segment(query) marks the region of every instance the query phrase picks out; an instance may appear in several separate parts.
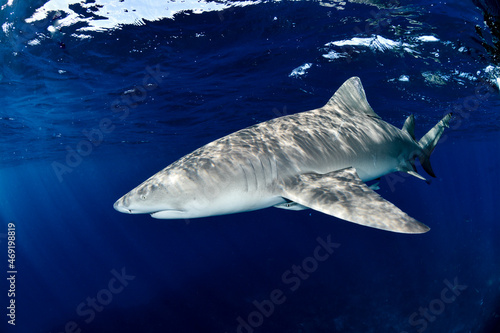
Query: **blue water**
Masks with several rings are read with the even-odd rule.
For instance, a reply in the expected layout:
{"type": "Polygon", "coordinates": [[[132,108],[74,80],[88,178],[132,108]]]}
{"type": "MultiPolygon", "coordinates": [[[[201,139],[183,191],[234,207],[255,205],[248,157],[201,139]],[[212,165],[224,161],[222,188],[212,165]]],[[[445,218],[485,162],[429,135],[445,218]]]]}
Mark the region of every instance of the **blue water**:
{"type": "Polygon", "coordinates": [[[1,7],[0,66],[0,166],[1,330],[7,332],[302,332],[454,332],[500,332],[500,222],[498,189],[500,184],[500,105],[496,15],[500,12],[488,1],[340,2],[336,1],[174,2],[97,0],[88,4],[71,1],[69,6],[52,1],[10,1],[1,7]],[[397,173],[381,178],[379,194],[432,229],[424,235],[403,235],[363,227],[310,210],[294,212],[274,208],[233,215],[188,220],[156,220],[147,215],[123,215],[112,208],[114,201],[157,171],[200,146],[238,129],[280,116],[321,107],[348,77],[360,76],[370,104],[383,119],[399,128],[410,113],[416,115],[416,137],[420,137],[446,113],[453,111],[456,116],[431,157],[437,178],[430,184],[397,173]],[[9,223],[16,225],[15,297],[8,296],[7,236],[9,223]],[[15,326],[8,323],[10,300],[15,299],[15,326]],[[332,242],[336,247],[321,247],[332,242]]]}

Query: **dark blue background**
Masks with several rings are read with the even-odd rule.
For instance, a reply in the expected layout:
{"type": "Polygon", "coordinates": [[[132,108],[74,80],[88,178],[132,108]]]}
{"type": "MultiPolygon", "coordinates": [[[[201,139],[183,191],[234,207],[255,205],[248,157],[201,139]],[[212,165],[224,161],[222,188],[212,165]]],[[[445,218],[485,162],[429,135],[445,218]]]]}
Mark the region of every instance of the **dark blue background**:
{"type": "MultiPolygon", "coordinates": [[[[283,291],[286,299],[254,332],[416,332],[424,326],[409,324],[411,314],[439,299],[448,279],[468,287],[433,320],[428,320],[425,332],[494,332],[500,298],[499,195],[500,141],[498,108],[500,101],[493,74],[484,68],[496,65],[482,43],[492,43],[481,11],[471,3],[459,1],[431,6],[424,0],[417,4],[388,3],[387,8],[347,3],[342,10],[312,2],[271,2],[199,14],[181,13],[174,18],[123,26],[111,31],[90,32],[91,40],[71,36],[81,25],[62,27],[60,35],[52,36],[45,29],[54,23],[49,19],[31,25],[24,21],[39,7],[20,2],[2,9],[2,18],[17,27],[2,35],[1,53],[0,116],[2,167],[0,171],[0,195],[1,233],[6,233],[8,222],[15,222],[17,243],[16,328],[6,325],[7,283],[2,277],[2,328],[14,332],[62,332],[71,320],[84,332],[237,332],[238,317],[247,318],[276,288],[283,291]],[[394,174],[381,179],[379,193],[412,216],[430,226],[432,231],[422,235],[402,235],[362,227],[310,210],[296,212],[275,209],[185,221],[154,220],[148,215],[123,215],[111,208],[116,199],[162,168],[200,146],[233,131],[278,116],[312,109],[323,105],[344,80],[360,75],[371,105],[382,118],[400,128],[409,114],[415,114],[417,138],[421,136],[447,112],[455,111],[455,119],[434,152],[431,162],[438,177],[429,185],[412,177],[394,174]],[[355,46],[347,59],[327,60],[328,42],[376,35],[414,45],[415,54],[400,48],[380,50],[355,46]],[[319,238],[329,237],[341,246],[292,292],[281,275],[313,254],[319,238]],[[134,277],[88,324],[77,311],[79,304],[109,288],[115,270],[134,277]],[[96,131],[104,118],[111,129],[93,137],[92,151],[68,166],[67,153],[90,144],[84,132],[96,131]],[[291,71],[307,62],[313,65],[303,76],[290,76],[291,71]],[[433,35],[441,40],[435,43],[417,43],[415,37],[433,35]],[[58,175],[53,168],[63,165],[72,171],[58,175]],[[422,73],[433,73],[438,81],[428,80],[422,73]],[[409,82],[398,81],[400,75],[409,75],[409,82]],[[477,33],[476,24],[484,31],[482,40],[477,33]],[[150,71],[162,72],[155,81],[150,71]],[[40,45],[28,43],[38,36],[40,45]]],[[[6,238],[1,238],[0,248],[6,254],[6,238]]],[[[5,254],[0,268],[8,263],[5,254]]]]}

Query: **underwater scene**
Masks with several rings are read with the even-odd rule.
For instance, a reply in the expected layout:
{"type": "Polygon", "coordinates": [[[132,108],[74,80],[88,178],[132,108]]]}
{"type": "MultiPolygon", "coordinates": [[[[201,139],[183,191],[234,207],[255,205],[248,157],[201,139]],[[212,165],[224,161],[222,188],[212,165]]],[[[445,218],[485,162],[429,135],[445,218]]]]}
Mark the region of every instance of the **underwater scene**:
{"type": "Polygon", "coordinates": [[[500,4],[492,0],[407,1],[399,0],[242,1],[206,0],[3,0],[0,4],[0,269],[0,332],[39,333],[131,332],[206,333],[500,333],[500,4]]]}

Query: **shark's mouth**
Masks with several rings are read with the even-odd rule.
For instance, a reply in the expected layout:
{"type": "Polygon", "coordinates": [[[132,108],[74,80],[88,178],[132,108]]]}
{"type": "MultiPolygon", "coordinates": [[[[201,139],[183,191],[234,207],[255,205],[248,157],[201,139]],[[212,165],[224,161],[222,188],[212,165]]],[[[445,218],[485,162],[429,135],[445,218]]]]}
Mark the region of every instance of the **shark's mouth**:
{"type": "Polygon", "coordinates": [[[117,200],[119,201],[116,201],[114,205],[113,204],[114,209],[122,213],[131,214],[133,214],[133,211],[127,208],[122,205],[121,200],[117,200]]]}

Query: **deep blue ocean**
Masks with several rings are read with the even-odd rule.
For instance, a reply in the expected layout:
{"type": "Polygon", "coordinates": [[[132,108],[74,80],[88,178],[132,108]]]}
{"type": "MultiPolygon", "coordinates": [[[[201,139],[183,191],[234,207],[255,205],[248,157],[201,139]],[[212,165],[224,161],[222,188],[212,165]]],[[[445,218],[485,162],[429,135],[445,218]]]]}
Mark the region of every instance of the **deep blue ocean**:
{"type": "Polygon", "coordinates": [[[500,332],[500,27],[497,1],[465,0],[433,1],[366,0],[360,1],[218,1],[60,0],[41,1],[3,0],[0,5],[0,254],[0,331],[30,333],[130,332],[285,333],[326,332],[436,333],[500,332]],[[381,178],[379,194],[432,229],[428,233],[413,235],[393,233],[360,226],[312,210],[292,211],[273,208],[239,214],[187,220],[156,220],[147,215],[127,215],[113,210],[113,202],[153,174],[202,145],[247,126],[285,115],[317,108],[325,104],[343,82],[353,76],[361,77],[370,106],[386,121],[400,128],[409,114],[414,114],[418,139],[450,111],[455,116],[430,159],[437,177],[429,184],[405,174],[391,174],[381,178]],[[9,231],[13,253],[9,259],[9,231]]]}

